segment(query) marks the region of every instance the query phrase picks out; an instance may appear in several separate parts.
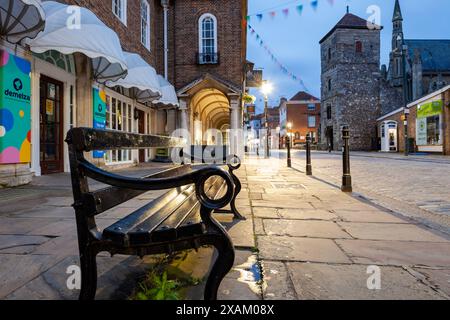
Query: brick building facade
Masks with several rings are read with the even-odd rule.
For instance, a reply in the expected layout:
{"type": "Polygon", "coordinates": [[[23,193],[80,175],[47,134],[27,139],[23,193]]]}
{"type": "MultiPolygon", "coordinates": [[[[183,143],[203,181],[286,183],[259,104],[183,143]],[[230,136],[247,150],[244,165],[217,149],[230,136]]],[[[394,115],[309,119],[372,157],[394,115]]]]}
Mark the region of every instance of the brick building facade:
{"type": "MultiPolygon", "coordinates": [[[[164,104],[159,100],[152,102],[138,102],[128,88],[97,81],[93,68],[93,58],[76,50],[77,45],[69,35],[60,47],[73,47],[73,52],[64,54],[56,49],[40,53],[32,52],[29,42],[20,42],[17,46],[2,40],[0,44],[1,51],[16,55],[30,63],[30,109],[31,127],[28,148],[31,155],[29,162],[5,163],[0,162],[0,186],[18,185],[29,182],[32,176],[57,172],[69,171],[67,147],[63,140],[66,132],[73,126],[92,127],[94,122],[93,103],[98,96],[106,101],[106,128],[130,132],[161,134],[170,134],[176,129],[187,129],[192,143],[210,143],[206,130],[210,128],[217,129],[225,142],[229,139],[227,130],[240,128],[242,124],[242,93],[245,86],[244,73],[246,58],[246,27],[242,22],[247,14],[247,0],[213,1],[191,0],[60,0],[59,4],[80,6],[89,19],[99,19],[100,23],[112,30],[111,38],[117,38],[120,43],[120,51],[137,54],[160,75],[167,73],[167,80],[174,85],[176,103],[164,104]],[[57,136],[49,135],[44,139],[42,125],[38,120],[53,114],[54,109],[58,118],[56,122],[60,126],[57,136]],[[46,90],[52,94],[58,92],[57,99],[41,95],[46,90]],[[43,161],[46,156],[52,157],[52,163],[43,161]]],[[[107,152],[103,158],[90,156],[90,160],[101,166],[127,166],[152,159],[156,152],[150,149],[145,151],[132,150],[107,152]]],[[[86,38],[91,37],[99,42],[113,39],[97,39],[95,34],[85,34],[86,38]]],[[[68,19],[72,11],[69,7],[66,11],[68,19]]],[[[43,4],[48,8],[49,1],[43,4]]],[[[50,14],[45,18],[52,19],[50,14]]]]}

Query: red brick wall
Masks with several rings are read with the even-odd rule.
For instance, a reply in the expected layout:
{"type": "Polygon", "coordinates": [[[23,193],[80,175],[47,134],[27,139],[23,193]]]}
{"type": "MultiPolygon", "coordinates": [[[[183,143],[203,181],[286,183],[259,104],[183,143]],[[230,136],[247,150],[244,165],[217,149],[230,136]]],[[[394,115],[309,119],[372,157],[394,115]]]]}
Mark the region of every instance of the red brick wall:
{"type": "Polygon", "coordinates": [[[318,142],[318,138],[320,121],[320,103],[315,104],[316,107],[314,111],[308,110],[308,104],[298,103],[300,104],[295,104],[287,103],[287,122],[292,122],[292,129],[289,131],[294,134],[294,143],[302,143],[306,142],[306,137],[307,133],[311,132],[315,132],[316,140],[313,142],[318,142]],[[313,115],[316,117],[316,124],[314,128],[308,128],[308,116],[313,115]],[[303,139],[295,139],[295,133],[298,132],[303,139]]]}
{"type": "Polygon", "coordinates": [[[243,19],[246,15],[246,6],[247,0],[229,0],[225,1],[211,0],[207,1],[203,0],[178,0],[174,2],[173,16],[175,33],[172,33],[173,60],[175,67],[175,71],[174,75],[176,88],[178,89],[188,84],[206,73],[210,73],[216,75],[222,79],[230,82],[240,88],[243,80],[243,71],[245,59],[246,44],[245,39],[246,27],[242,24],[243,19]],[[197,65],[197,54],[199,46],[198,41],[198,20],[203,13],[211,13],[217,18],[218,38],[218,50],[220,57],[220,63],[216,65],[197,65]]]}
{"type": "MultiPolygon", "coordinates": [[[[247,14],[247,0],[229,0],[225,1],[213,0],[178,0],[170,2],[168,21],[168,29],[169,51],[168,58],[169,72],[169,80],[179,89],[202,75],[206,73],[214,74],[238,87],[242,85],[244,74],[243,70],[246,57],[246,27],[242,22],[247,14]],[[196,57],[198,50],[198,19],[204,13],[211,13],[216,16],[218,25],[218,48],[220,56],[220,65],[198,65],[196,57]]],[[[161,74],[164,74],[163,29],[163,9],[160,4],[160,0],[147,0],[150,6],[151,34],[151,49],[149,50],[142,45],[140,41],[141,28],[140,11],[140,0],[127,0],[127,27],[112,13],[112,0],[60,0],[60,2],[82,6],[87,8],[96,14],[106,25],[114,30],[118,35],[124,50],[138,53],[161,74]]]]}

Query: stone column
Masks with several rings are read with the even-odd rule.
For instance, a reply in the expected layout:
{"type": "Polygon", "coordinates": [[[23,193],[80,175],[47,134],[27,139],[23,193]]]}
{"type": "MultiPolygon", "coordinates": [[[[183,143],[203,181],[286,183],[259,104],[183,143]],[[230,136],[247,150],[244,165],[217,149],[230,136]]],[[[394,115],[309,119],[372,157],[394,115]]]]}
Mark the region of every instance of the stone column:
{"type": "Polygon", "coordinates": [[[230,132],[229,136],[230,152],[239,156],[242,158],[243,145],[242,126],[242,110],[240,101],[239,96],[230,96],[230,105],[231,111],[230,118],[230,132]]]}
{"type": "Polygon", "coordinates": [[[189,130],[188,125],[188,101],[185,99],[180,99],[179,116],[180,121],[179,126],[180,130],[181,129],[189,130]]]}
{"type": "Polygon", "coordinates": [[[167,111],[167,118],[166,129],[166,133],[170,135],[176,129],[177,111],[176,109],[170,109],[168,110],[167,111]]]}

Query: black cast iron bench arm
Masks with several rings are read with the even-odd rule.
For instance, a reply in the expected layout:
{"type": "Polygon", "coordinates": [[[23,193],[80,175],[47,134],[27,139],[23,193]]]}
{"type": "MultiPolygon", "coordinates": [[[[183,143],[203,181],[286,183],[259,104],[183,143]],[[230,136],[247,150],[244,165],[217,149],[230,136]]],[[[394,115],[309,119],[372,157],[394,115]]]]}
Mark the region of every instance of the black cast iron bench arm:
{"type": "Polygon", "coordinates": [[[127,177],[108,172],[97,167],[84,159],[79,159],[78,163],[80,167],[85,173],[89,177],[103,183],[122,188],[138,190],[162,190],[175,188],[191,184],[195,184],[197,196],[200,202],[209,209],[215,209],[220,208],[228,204],[232,200],[234,193],[234,182],[230,174],[221,168],[217,167],[205,167],[179,176],[166,178],[135,178],[127,177]],[[214,176],[218,176],[225,180],[227,187],[226,195],[219,199],[209,199],[205,193],[204,184],[209,178],[214,176]]]}

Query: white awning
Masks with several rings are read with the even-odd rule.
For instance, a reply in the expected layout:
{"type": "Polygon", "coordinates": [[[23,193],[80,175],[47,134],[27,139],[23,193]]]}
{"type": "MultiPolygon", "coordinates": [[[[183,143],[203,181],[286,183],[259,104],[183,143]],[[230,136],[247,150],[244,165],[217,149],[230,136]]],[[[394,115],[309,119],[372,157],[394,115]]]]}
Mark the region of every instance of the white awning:
{"type": "Polygon", "coordinates": [[[162,96],[161,98],[155,101],[153,101],[153,104],[158,105],[169,106],[178,107],[179,105],[178,99],[176,94],[175,89],[163,76],[159,75],[158,74],[158,78],[161,90],[162,96]]]}
{"type": "Polygon", "coordinates": [[[9,42],[16,43],[27,37],[32,38],[36,37],[37,34],[44,29],[45,19],[45,15],[40,0],[0,0],[0,35],[6,38],[9,42]]]}
{"type": "Polygon", "coordinates": [[[32,51],[38,53],[42,53],[49,50],[55,50],[65,54],[72,54],[76,52],[82,53],[92,59],[93,73],[94,79],[102,83],[109,80],[116,80],[125,77],[127,73],[127,67],[124,55],[117,34],[111,29],[106,26],[96,15],[86,8],[75,6],[70,6],[52,1],[47,1],[42,3],[46,18],[45,29],[35,39],[27,41],[32,51]]]}
{"type": "Polygon", "coordinates": [[[128,74],[124,79],[120,79],[116,81],[109,81],[105,84],[110,87],[119,86],[130,89],[131,97],[142,103],[150,102],[161,97],[162,93],[160,87],[158,78],[155,69],[150,65],[139,55],[134,53],[124,52],[124,54],[128,68],[128,74]]]}

